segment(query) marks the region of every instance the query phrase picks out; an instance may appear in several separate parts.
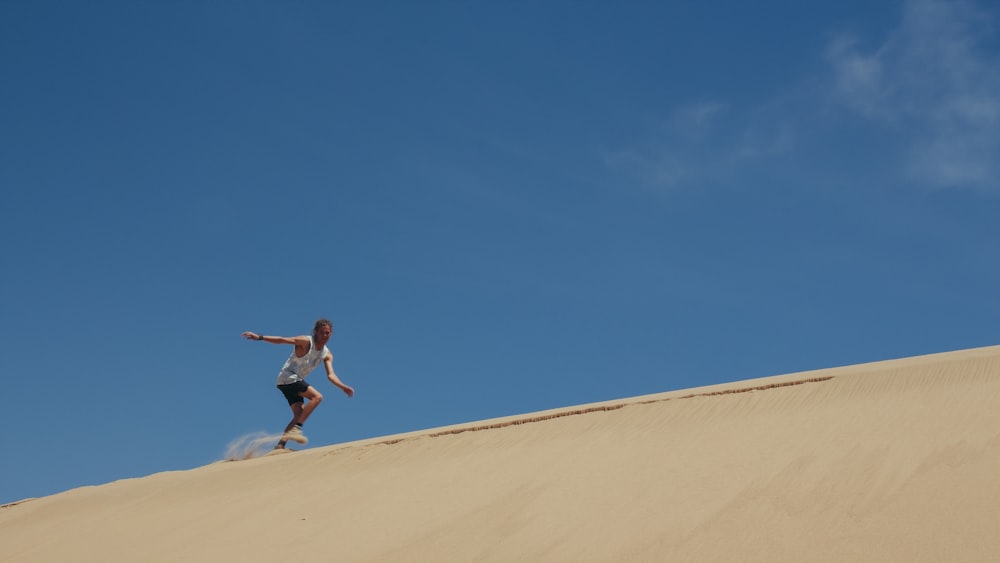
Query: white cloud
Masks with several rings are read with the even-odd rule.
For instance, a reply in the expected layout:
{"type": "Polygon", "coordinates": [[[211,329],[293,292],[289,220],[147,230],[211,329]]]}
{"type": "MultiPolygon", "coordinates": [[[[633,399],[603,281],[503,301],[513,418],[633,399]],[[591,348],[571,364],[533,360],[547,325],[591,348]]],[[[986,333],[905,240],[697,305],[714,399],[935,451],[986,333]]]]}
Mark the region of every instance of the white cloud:
{"type": "Polygon", "coordinates": [[[878,56],[866,56],[858,52],[856,38],[849,36],[839,36],[828,46],[827,55],[834,68],[837,90],[846,102],[865,115],[872,116],[886,111],[886,94],[882,89],[882,64],[878,56]]]}
{"type": "Polygon", "coordinates": [[[676,109],[667,120],[667,128],[673,137],[695,140],[704,140],[711,134],[718,121],[729,106],[721,102],[712,100],[699,102],[692,105],[676,109]]]}
{"type": "Polygon", "coordinates": [[[612,151],[606,151],[603,155],[605,163],[612,168],[626,171],[633,175],[637,176],[642,183],[649,187],[656,188],[672,188],[681,184],[685,179],[690,177],[691,171],[682,164],[682,158],[672,151],[665,149],[653,149],[642,151],[634,149],[623,149],[612,151]]]}
{"type": "Polygon", "coordinates": [[[832,66],[837,99],[853,111],[876,124],[888,125],[899,131],[907,155],[902,172],[912,181],[934,187],[954,187],[1000,189],[1000,170],[996,163],[1000,150],[1000,58],[980,48],[989,31],[989,17],[970,3],[958,1],[912,0],[906,4],[900,25],[875,48],[865,51],[856,37],[842,36],[830,42],[826,56],[832,66]]]}
{"type": "Polygon", "coordinates": [[[675,109],[666,119],[661,128],[656,131],[655,139],[642,148],[629,148],[604,152],[603,156],[606,164],[612,168],[624,170],[638,177],[646,187],[656,189],[673,188],[693,182],[705,176],[703,164],[705,152],[709,151],[722,119],[728,108],[727,104],[712,100],[706,100],[675,109]]]}
{"type": "Polygon", "coordinates": [[[787,85],[774,85],[775,95],[755,105],[743,106],[712,98],[672,109],[649,139],[603,154],[606,165],[636,177],[646,188],[675,189],[741,181],[753,174],[780,170],[783,177],[813,181],[817,178],[851,180],[854,185],[869,185],[888,176],[918,186],[937,188],[966,188],[1000,191],[1000,56],[986,44],[994,38],[991,17],[973,4],[962,0],[911,0],[904,4],[899,23],[871,42],[846,33],[830,40],[825,51],[825,62],[816,76],[790,76],[787,85]],[[856,171],[873,176],[864,178],[845,178],[856,171]]]}
{"type": "Polygon", "coordinates": [[[622,149],[603,152],[605,165],[636,177],[644,187],[654,190],[688,188],[715,184],[740,178],[743,171],[760,159],[782,156],[792,151],[795,144],[795,126],[778,111],[775,104],[745,112],[735,111],[728,103],[717,100],[704,100],[673,109],[648,142],[622,149]]]}

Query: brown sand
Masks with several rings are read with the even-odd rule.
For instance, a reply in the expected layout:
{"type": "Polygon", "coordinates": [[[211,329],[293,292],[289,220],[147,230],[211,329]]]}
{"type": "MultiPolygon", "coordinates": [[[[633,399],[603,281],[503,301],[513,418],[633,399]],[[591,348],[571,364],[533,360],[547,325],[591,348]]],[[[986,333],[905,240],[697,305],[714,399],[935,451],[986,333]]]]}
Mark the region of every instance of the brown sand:
{"type": "Polygon", "coordinates": [[[831,561],[1000,561],[1000,347],[986,348],[753,380],[480,422],[147,476],[30,500],[0,508],[0,561],[155,562],[196,561],[831,561]]]}

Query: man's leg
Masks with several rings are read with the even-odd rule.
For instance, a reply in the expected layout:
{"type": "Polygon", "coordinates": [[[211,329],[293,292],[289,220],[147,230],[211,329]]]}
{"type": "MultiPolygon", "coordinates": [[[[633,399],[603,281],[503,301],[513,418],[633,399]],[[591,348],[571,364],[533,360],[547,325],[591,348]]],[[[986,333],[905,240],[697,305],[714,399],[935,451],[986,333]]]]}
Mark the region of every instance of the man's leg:
{"type": "MultiPolygon", "coordinates": [[[[303,403],[299,402],[290,404],[293,415],[291,421],[286,426],[283,432],[283,435],[288,433],[288,432],[296,423],[303,410],[303,403]]],[[[280,449],[284,448],[288,440],[282,437],[274,449],[280,449]]]]}
{"type": "Polygon", "coordinates": [[[308,401],[298,414],[298,420],[293,420],[293,424],[303,425],[304,423],[323,399],[322,394],[314,387],[310,386],[307,390],[299,394],[302,397],[308,401]]]}
{"type": "Polygon", "coordinates": [[[322,393],[310,386],[298,395],[309,401],[304,406],[303,403],[293,403],[292,407],[293,413],[293,419],[286,427],[284,436],[276,447],[283,448],[287,442],[288,439],[292,439],[300,443],[305,444],[308,440],[302,433],[301,428],[304,423],[323,399],[322,393]]]}

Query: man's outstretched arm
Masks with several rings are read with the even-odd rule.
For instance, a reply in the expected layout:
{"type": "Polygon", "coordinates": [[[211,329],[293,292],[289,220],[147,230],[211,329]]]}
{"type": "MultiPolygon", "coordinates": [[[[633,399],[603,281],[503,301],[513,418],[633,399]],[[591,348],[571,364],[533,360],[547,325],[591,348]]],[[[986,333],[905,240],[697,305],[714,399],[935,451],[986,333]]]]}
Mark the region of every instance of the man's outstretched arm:
{"type": "Polygon", "coordinates": [[[260,340],[271,343],[276,344],[304,345],[308,346],[309,340],[307,336],[286,337],[265,335],[248,331],[243,333],[242,332],[242,337],[248,340],[260,340]]]}

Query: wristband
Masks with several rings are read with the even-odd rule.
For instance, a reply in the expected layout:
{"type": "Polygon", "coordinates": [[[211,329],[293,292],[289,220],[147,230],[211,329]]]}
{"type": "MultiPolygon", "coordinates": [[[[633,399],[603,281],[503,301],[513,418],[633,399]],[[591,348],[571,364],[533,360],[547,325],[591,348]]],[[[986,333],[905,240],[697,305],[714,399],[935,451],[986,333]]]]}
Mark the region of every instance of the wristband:
{"type": "Polygon", "coordinates": [[[261,341],[264,340],[264,336],[263,334],[259,334],[257,340],[261,341]]]}

